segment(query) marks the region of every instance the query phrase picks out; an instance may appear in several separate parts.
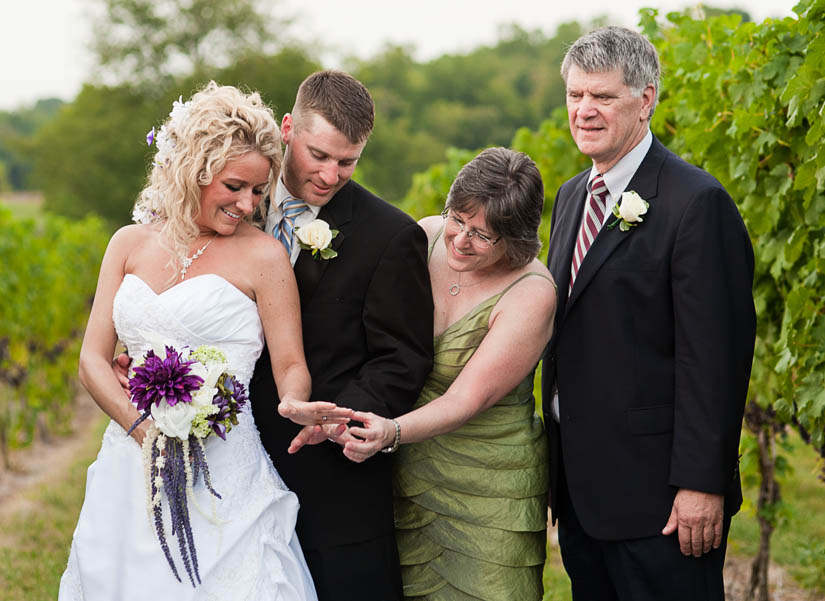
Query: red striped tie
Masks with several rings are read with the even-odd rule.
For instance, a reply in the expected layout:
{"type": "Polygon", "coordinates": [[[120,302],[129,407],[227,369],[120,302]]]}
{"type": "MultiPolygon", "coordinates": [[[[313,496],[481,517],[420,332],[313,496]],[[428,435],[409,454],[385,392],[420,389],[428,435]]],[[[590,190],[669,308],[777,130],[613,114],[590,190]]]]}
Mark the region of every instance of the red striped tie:
{"type": "Polygon", "coordinates": [[[590,194],[585,209],[585,213],[574,251],[573,256],[568,294],[571,293],[580,265],[602,226],[606,209],[606,199],[608,192],[607,188],[601,175],[597,175],[592,181],[590,194]]]}

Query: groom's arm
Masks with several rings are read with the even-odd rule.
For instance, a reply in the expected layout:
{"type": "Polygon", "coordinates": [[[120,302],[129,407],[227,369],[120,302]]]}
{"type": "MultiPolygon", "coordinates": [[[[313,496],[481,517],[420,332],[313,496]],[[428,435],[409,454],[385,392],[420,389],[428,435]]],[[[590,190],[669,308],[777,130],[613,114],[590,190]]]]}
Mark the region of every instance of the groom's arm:
{"type": "Polygon", "coordinates": [[[433,303],[427,263],[427,238],[421,227],[412,222],[400,230],[385,248],[370,281],[365,297],[362,315],[368,357],[357,374],[333,400],[339,405],[388,417],[397,416],[410,410],[418,395],[425,379],[432,369],[433,339],[433,303]]]}

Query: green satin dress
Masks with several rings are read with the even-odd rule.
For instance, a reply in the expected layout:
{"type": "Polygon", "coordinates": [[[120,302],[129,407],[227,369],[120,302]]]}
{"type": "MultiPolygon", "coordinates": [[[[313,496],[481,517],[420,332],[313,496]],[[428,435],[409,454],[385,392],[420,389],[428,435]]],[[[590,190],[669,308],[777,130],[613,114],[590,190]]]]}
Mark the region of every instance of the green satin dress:
{"type": "MultiPolygon", "coordinates": [[[[396,535],[400,554],[405,598],[438,601],[484,600],[489,601],[538,600],[542,599],[542,577],[546,548],[547,495],[549,486],[548,451],[543,425],[534,411],[532,371],[513,391],[455,431],[421,442],[401,446],[396,459],[394,489],[396,535]]],[[[490,314],[500,297],[522,277],[543,274],[528,273],[480,304],[434,339],[434,366],[414,407],[419,407],[444,394],[486,336],[490,314]]]]}

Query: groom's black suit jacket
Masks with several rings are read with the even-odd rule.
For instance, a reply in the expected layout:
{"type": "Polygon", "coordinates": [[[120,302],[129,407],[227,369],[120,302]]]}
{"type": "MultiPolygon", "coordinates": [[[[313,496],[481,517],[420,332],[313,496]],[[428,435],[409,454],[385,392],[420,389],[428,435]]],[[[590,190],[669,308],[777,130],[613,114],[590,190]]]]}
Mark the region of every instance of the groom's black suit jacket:
{"type": "MultiPolygon", "coordinates": [[[[332,244],[339,256],[328,260],[315,261],[307,250],[301,252],[294,268],[301,301],[304,350],[312,380],[311,400],[331,400],[339,405],[386,416],[397,416],[410,410],[432,366],[433,305],[427,265],[427,242],[425,233],[409,216],[350,180],[321,210],[318,216],[340,232],[332,244]]],[[[282,477],[301,503],[296,529],[302,546],[309,550],[369,540],[393,534],[391,456],[380,453],[360,465],[345,458],[339,445],[329,442],[302,448],[296,455],[287,455],[288,444],[301,428],[277,414],[278,395],[272,377],[270,358],[266,348],[256,366],[249,391],[255,418],[264,445],[282,477]]]]}
{"type": "Polygon", "coordinates": [[[563,458],[566,481],[575,512],[588,535],[601,540],[617,540],[658,535],[667,522],[677,489],[684,488],[725,495],[725,515],[736,513],[742,501],[738,469],[738,445],[752,359],[755,334],[755,315],[751,289],[754,265],[751,242],[736,207],[722,186],[709,174],[681,160],[655,139],[628,187],[650,203],[643,222],[626,232],[603,227],[584,259],[569,298],[568,293],[573,248],[581,222],[589,170],[566,182],[558,191],[552,217],[548,265],[559,287],[555,332],[544,357],[542,380],[543,406],[551,444],[551,507],[557,516],[559,450],[563,458]],[[560,395],[560,422],[550,416],[554,386],[560,395]]]}

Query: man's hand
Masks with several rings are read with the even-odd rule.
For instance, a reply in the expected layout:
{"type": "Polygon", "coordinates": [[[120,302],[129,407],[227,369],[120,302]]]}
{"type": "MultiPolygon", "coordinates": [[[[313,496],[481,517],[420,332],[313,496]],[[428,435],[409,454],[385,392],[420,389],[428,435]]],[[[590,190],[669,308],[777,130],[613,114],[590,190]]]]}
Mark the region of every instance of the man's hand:
{"type": "Polygon", "coordinates": [[[672,510],[667,523],[662,532],[665,537],[677,531],[681,552],[685,555],[691,555],[698,557],[721,545],[723,532],[723,516],[724,496],[685,489],[680,489],[675,497],[672,510]]]}
{"type": "Polygon", "coordinates": [[[112,362],[112,369],[116,376],[126,395],[130,396],[128,373],[131,362],[131,358],[125,353],[121,353],[114,358],[112,362]]]}
{"type": "Polygon", "coordinates": [[[292,454],[298,452],[304,445],[316,445],[328,440],[339,444],[343,446],[348,440],[353,439],[345,424],[323,426],[317,425],[304,426],[291,442],[287,453],[292,454]]]}

